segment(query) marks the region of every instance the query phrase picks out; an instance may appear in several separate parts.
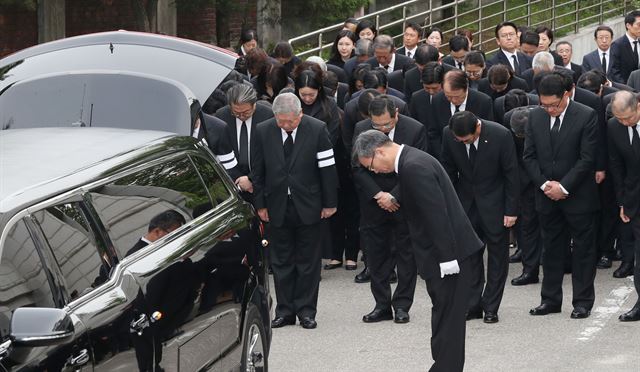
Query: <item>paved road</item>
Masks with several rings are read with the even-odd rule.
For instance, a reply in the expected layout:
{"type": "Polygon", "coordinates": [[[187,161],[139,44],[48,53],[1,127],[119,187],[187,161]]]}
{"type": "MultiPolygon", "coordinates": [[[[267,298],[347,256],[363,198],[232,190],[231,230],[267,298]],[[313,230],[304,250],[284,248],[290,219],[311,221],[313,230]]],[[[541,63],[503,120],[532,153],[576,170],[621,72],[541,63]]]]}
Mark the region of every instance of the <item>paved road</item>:
{"type": "MultiPolygon", "coordinates": [[[[597,272],[596,285],[596,302],[591,317],[583,320],[570,320],[571,304],[571,292],[570,277],[566,274],[564,282],[564,303],[562,313],[538,317],[528,316],[528,310],[539,304],[540,284],[517,287],[507,284],[497,324],[485,324],[480,320],[467,322],[466,358],[465,371],[487,372],[492,371],[554,371],[623,371],[640,372],[640,322],[623,323],[618,321],[617,316],[628,309],[637,301],[631,278],[614,279],[612,273],[619,263],[614,261],[614,268],[597,272]]],[[[314,330],[304,330],[298,325],[275,329],[270,357],[270,369],[275,372],[323,372],[334,371],[357,372],[426,371],[432,362],[429,348],[431,305],[427,295],[424,281],[418,280],[414,304],[410,312],[411,322],[407,324],[395,324],[391,321],[365,325],[361,320],[362,315],[372,310],[374,304],[367,284],[353,283],[353,272],[337,269],[322,272],[317,320],[318,328],[314,330]]],[[[521,264],[511,264],[509,280],[521,272],[521,264]]]]}

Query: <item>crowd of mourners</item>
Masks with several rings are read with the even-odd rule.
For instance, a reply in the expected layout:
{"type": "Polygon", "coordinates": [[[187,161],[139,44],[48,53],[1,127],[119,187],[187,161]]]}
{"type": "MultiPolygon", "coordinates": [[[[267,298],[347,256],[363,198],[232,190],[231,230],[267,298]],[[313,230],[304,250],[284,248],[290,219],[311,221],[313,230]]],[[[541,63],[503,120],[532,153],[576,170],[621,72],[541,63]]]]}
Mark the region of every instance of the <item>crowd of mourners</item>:
{"type": "MultiPolygon", "coordinates": [[[[612,261],[621,261],[613,276],[619,279],[634,275],[636,290],[640,289],[638,266],[640,251],[640,101],[636,91],[640,88],[640,10],[625,15],[625,34],[617,35],[605,24],[595,28],[593,52],[573,57],[571,42],[554,40],[553,30],[543,25],[534,28],[503,22],[494,27],[498,50],[490,56],[473,44],[474,32],[460,29],[447,39],[441,30],[411,23],[405,25],[401,48],[367,20],[348,19],[335,38],[328,61],[316,56],[300,60],[287,41],[278,42],[270,52],[260,48],[255,30],[244,30],[237,51],[240,57],[235,70],[203,106],[203,132],[209,146],[268,227],[270,264],[274,277],[277,304],[273,328],[294,324],[297,317],[304,328],[314,328],[322,258],[328,258],[323,270],[352,269],[356,283],[369,283],[375,307],[361,319],[366,323],[382,321],[408,322],[418,274],[427,281],[431,271],[422,267],[431,259],[444,276],[458,273],[461,267],[440,251],[418,256],[413,248],[419,244],[435,245],[450,231],[426,231],[432,242],[415,242],[404,211],[414,201],[403,197],[398,186],[398,160],[388,159],[385,152],[376,150],[363,166],[361,157],[351,155],[357,136],[372,130],[382,132],[394,143],[429,153],[445,170],[471,226],[485,246],[469,257],[469,292],[465,315],[467,320],[482,319],[486,323],[497,323],[510,263],[522,262],[522,274],[510,280],[515,287],[539,282],[542,274],[541,303],[528,311],[532,316],[561,312],[563,277],[569,273],[572,281],[572,319],[588,318],[595,301],[594,281],[597,269],[612,268],[612,261]]],[[[621,321],[640,321],[640,302],[619,317],[621,321]]],[[[427,215],[436,220],[447,211],[433,209],[427,215]]]]}

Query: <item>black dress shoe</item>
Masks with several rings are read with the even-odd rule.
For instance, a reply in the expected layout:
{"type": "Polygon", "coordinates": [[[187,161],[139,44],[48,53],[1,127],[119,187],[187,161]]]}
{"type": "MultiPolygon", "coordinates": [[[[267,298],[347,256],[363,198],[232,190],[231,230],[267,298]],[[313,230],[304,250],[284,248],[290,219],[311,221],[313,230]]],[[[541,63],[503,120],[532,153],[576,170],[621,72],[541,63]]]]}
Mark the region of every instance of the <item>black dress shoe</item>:
{"type": "Polygon", "coordinates": [[[310,317],[304,317],[300,319],[300,323],[303,329],[314,329],[317,327],[317,323],[316,320],[310,317]]]}
{"type": "Polygon", "coordinates": [[[534,284],[539,282],[539,278],[538,275],[535,275],[531,273],[522,273],[521,275],[511,280],[511,284],[514,286],[520,286],[530,284],[534,284]]]}
{"type": "Polygon", "coordinates": [[[544,303],[537,307],[529,310],[530,315],[534,315],[537,316],[542,315],[546,315],[552,313],[559,313],[561,312],[561,308],[562,307],[558,306],[551,305],[544,303]]]}
{"type": "Polygon", "coordinates": [[[280,328],[289,325],[294,325],[295,323],[295,318],[285,317],[276,317],[271,323],[271,327],[274,328],[280,328]]]}
{"type": "Polygon", "coordinates": [[[373,311],[368,314],[364,315],[362,319],[364,323],[371,323],[394,319],[393,315],[390,309],[382,310],[384,309],[374,309],[373,311]]]}
{"type": "Polygon", "coordinates": [[[390,276],[389,283],[394,284],[392,283],[397,283],[398,279],[395,270],[393,270],[390,276]]]}
{"type": "Polygon", "coordinates": [[[410,317],[408,313],[408,312],[403,309],[396,309],[395,311],[394,322],[397,323],[407,323],[410,321],[410,317]]]}
{"type": "Polygon", "coordinates": [[[613,277],[618,278],[625,278],[625,277],[633,275],[634,265],[631,263],[626,262],[622,262],[619,268],[614,271],[613,276],[613,277]]]}
{"type": "Polygon", "coordinates": [[[623,257],[622,251],[621,249],[617,249],[612,259],[614,261],[621,261],[623,257]]]}
{"type": "Polygon", "coordinates": [[[523,261],[522,260],[522,253],[521,249],[518,248],[509,258],[509,262],[511,263],[515,263],[523,261]]]}
{"type": "Polygon", "coordinates": [[[590,313],[590,311],[583,307],[578,306],[573,309],[573,310],[570,316],[570,318],[575,319],[583,319],[589,317],[590,313]]]}
{"type": "Polygon", "coordinates": [[[640,320],[640,306],[634,306],[631,310],[619,316],[619,320],[625,322],[636,321],[640,320]]]}
{"type": "Polygon", "coordinates": [[[611,268],[612,266],[612,262],[610,258],[606,256],[602,256],[598,261],[596,265],[597,268],[600,269],[604,269],[611,268]]]}
{"type": "Polygon", "coordinates": [[[338,262],[340,263],[328,263],[324,265],[324,270],[332,270],[338,268],[342,266],[342,262],[338,262]]]}
{"type": "Polygon", "coordinates": [[[356,275],[355,279],[354,279],[356,283],[365,283],[370,282],[371,276],[370,278],[370,273],[367,267],[365,267],[360,273],[356,275]]]}
{"type": "Polygon", "coordinates": [[[498,314],[493,312],[485,312],[484,319],[483,318],[484,323],[497,323],[499,320],[498,314]]]}
{"type": "Polygon", "coordinates": [[[481,319],[483,318],[483,314],[482,310],[474,310],[472,311],[468,311],[466,314],[466,320],[481,319]]]}

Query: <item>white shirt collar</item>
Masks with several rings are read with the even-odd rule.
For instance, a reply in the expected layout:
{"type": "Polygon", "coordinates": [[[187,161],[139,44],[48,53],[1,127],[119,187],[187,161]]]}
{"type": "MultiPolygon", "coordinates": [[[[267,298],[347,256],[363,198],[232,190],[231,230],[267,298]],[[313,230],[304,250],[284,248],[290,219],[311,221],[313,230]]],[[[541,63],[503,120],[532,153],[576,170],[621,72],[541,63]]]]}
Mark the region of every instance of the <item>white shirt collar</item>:
{"type": "Polygon", "coordinates": [[[599,57],[602,57],[602,54],[605,53],[607,58],[609,57],[610,49],[610,47],[608,50],[604,51],[598,48],[598,53],[599,57]]]}
{"type": "Polygon", "coordinates": [[[398,174],[399,174],[399,168],[398,170],[399,164],[399,159],[402,151],[404,147],[404,145],[400,145],[400,148],[399,148],[395,158],[394,163],[395,173],[398,174]]]}
{"type": "MultiPolygon", "coordinates": [[[[571,103],[571,99],[569,99],[569,101],[563,112],[559,115],[560,121],[560,126],[559,130],[560,130],[562,125],[563,125],[564,119],[564,117],[568,108],[571,103]]],[[[552,116],[550,116],[550,128],[552,128],[554,124],[555,120],[556,117],[552,116]]]]}
{"type": "MultiPolygon", "coordinates": [[[[469,95],[469,91],[467,88],[467,94],[465,99],[461,105],[459,107],[459,111],[465,111],[466,107],[466,105],[469,95]]],[[[455,112],[455,105],[451,103],[450,102],[450,107],[452,117],[455,112]]]]}
{"type": "Polygon", "coordinates": [[[411,56],[413,57],[415,56],[415,52],[417,49],[417,45],[415,46],[411,49],[408,49],[405,45],[405,57],[409,51],[410,53],[411,51],[411,56]]]}
{"type": "Polygon", "coordinates": [[[151,241],[147,239],[144,236],[140,238],[142,241],[150,245],[150,244],[154,243],[152,242],[151,241]]]}
{"type": "MultiPolygon", "coordinates": [[[[237,141],[239,147],[240,142],[241,126],[243,121],[238,118],[235,119],[236,124],[237,134],[237,141]]],[[[251,133],[252,117],[251,117],[243,122],[247,123],[246,124],[247,128],[248,140],[250,144],[251,133]]]]}
{"type": "MultiPolygon", "coordinates": [[[[281,128],[282,139],[283,145],[286,140],[288,136],[287,132],[283,129],[281,128]]],[[[297,135],[297,129],[299,128],[297,128],[292,131],[292,135],[294,143],[295,143],[296,133],[297,135]]]]}
{"type": "MultiPolygon", "coordinates": [[[[628,128],[628,129],[629,138],[631,146],[633,143],[633,132],[634,128],[630,126],[626,128],[628,128]]],[[[640,135],[640,122],[638,122],[635,129],[638,133],[639,137],[640,135]]]]}
{"type": "MultiPolygon", "coordinates": [[[[396,127],[395,127],[390,130],[391,131],[387,134],[389,138],[389,139],[393,141],[394,140],[395,132],[396,127]]],[[[396,124],[397,126],[397,123],[396,124]]]]}
{"type": "MultiPolygon", "coordinates": [[[[389,73],[393,71],[394,70],[395,60],[395,52],[391,53],[391,60],[389,64],[388,65],[388,70],[387,70],[389,73]]],[[[380,64],[379,65],[379,66],[384,68],[384,66],[380,64]]]]}
{"type": "Polygon", "coordinates": [[[630,43],[632,48],[633,48],[634,42],[638,39],[634,39],[627,33],[625,33],[626,36],[630,43]]]}

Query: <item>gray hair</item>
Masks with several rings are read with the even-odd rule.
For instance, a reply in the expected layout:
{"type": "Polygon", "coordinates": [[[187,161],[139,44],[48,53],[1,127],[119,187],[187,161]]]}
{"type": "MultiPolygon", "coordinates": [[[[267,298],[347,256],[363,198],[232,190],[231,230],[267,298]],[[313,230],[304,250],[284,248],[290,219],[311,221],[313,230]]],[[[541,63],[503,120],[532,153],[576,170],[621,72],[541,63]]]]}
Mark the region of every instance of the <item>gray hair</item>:
{"type": "Polygon", "coordinates": [[[236,104],[234,105],[244,104],[248,103],[254,105],[257,101],[257,93],[253,87],[245,84],[238,84],[228,89],[227,94],[227,100],[228,104],[236,104]]]}
{"type": "Polygon", "coordinates": [[[306,61],[309,62],[317,64],[321,68],[323,72],[327,72],[327,66],[325,62],[321,57],[317,56],[311,56],[307,58],[306,61]]]}
{"type": "Polygon", "coordinates": [[[376,149],[385,145],[391,142],[388,136],[381,131],[372,129],[359,134],[354,143],[352,153],[352,158],[353,164],[359,164],[358,158],[373,158],[376,149]]]}
{"type": "Polygon", "coordinates": [[[511,131],[518,137],[524,137],[526,127],[529,121],[529,109],[526,107],[518,107],[513,109],[511,117],[510,122],[511,131]]]}
{"type": "Polygon", "coordinates": [[[571,51],[573,47],[571,43],[567,41],[560,41],[556,43],[556,50],[559,46],[564,45],[568,45],[570,47],[571,51]]]}
{"type": "Polygon", "coordinates": [[[378,49],[393,50],[394,46],[393,38],[391,36],[387,35],[378,35],[374,40],[373,46],[374,50],[378,49]]]}
{"type": "Polygon", "coordinates": [[[296,95],[292,93],[286,92],[278,95],[274,100],[272,105],[272,109],[274,114],[287,114],[289,113],[300,114],[302,110],[300,100],[296,95]]]}
{"type": "Polygon", "coordinates": [[[615,92],[611,102],[611,111],[615,113],[621,113],[631,109],[635,110],[638,103],[638,99],[637,95],[629,91],[622,90],[615,92]]]}
{"type": "Polygon", "coordinates": [[[535,54],[533,58],[532,64],[532,68],[536,70],[547,71],[552,71],[554,68],[554,59],[551,53],[542,51],[535,54]]]}
{"type": "Polygon", "coordinates": [[[361,56],[365,55],[370,57],[374,55],[373,41],[372,41],[368,39],[360,39],[356,42],[355,49],[355,55],[357,56],[361,56]]]}

